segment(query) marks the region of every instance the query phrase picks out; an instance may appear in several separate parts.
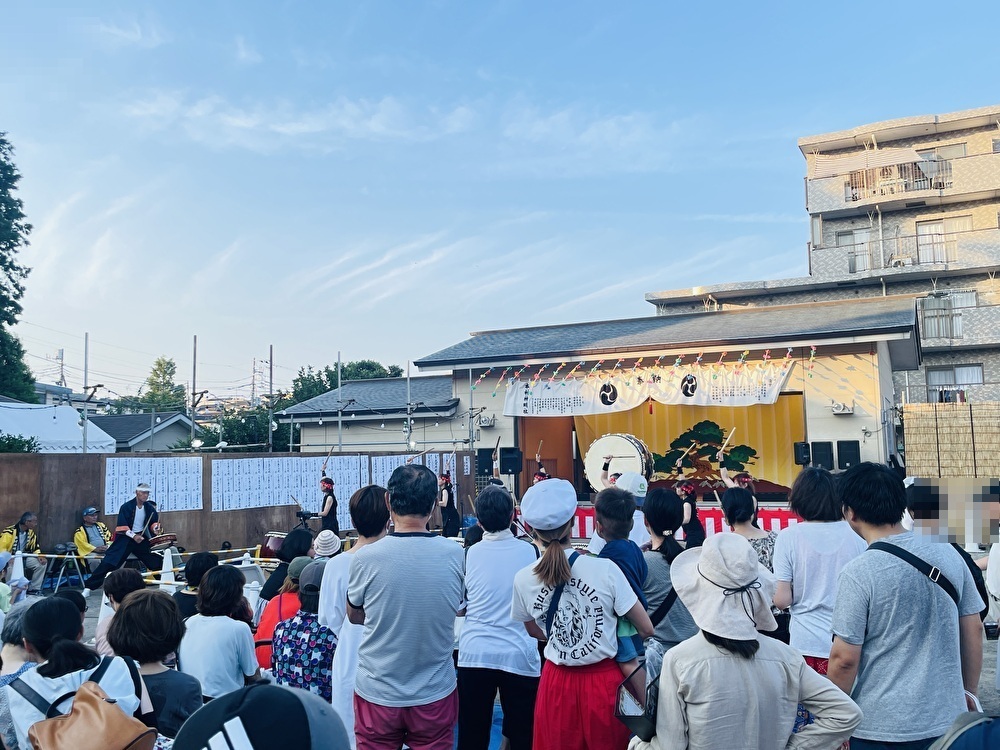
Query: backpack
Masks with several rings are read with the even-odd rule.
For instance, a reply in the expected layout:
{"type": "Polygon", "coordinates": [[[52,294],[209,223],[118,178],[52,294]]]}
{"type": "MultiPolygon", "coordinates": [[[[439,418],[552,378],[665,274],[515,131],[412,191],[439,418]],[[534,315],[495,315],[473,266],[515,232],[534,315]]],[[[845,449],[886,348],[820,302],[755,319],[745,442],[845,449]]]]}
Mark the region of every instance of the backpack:
{"type": "Polygon", "coordinates": [[[994,718],[978,712],[968,712],[960,715],[954,722],[947,732],[935,741],[927,750],[984,750],[995,747],[1000,739],[1000,723],[994,718]]]}
{"type": "MultiPolygon", "coordinates": [[[[104,657],[89,679],[74,692],[60,696],[50,703],[19,678],[9,685],[46,717],[29,727],[28,738],[33,750],[153,750],[157,737],[156,730],[147,726],[140,720],[126,714],[107,695],[98,684],[112,662],[112,658],[104,657]],[[69,714],[60,714],[58,706],[70,697],[74,698],[69,714]]],[[[135,668],[133,663],[125,659],[131,673],[135,668]]]]}

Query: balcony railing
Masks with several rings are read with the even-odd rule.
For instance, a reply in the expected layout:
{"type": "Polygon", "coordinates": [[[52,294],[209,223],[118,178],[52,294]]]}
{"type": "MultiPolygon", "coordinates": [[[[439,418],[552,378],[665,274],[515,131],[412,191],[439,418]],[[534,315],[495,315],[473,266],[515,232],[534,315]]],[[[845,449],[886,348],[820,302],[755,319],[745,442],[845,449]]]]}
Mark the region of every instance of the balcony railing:
{"type": "Polygon", "coordinates": [[[915,266],[952,265],[959,267],[991,266],[1000,264],[1000,229],[991,228],[960,232],[935,232],[916,235],[888,236],[854,244],[822,247],[814,247],[812,261],[813,275],[817,277],[841,277],[860,273],[893,270],[903,272],[915,266]]]}
{"type": "Polygon", "coordinates": [[[875,197],[881,197],[925,190],[941,190],[953,187],[952,160],[921,160],[923,161],[851,172],[844,184],[845,202],[856,202],[875,197]]]}

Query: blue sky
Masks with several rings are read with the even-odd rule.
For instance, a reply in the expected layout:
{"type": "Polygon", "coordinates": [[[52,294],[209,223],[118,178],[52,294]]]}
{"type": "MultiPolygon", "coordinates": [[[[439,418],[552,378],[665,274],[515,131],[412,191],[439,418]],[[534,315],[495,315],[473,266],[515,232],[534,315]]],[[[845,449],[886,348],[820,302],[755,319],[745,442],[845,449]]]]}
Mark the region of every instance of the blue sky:
{"type": "Polygon", "coordinates": [[[190,377],[192,336],[199,335],[199,385],[218,395],[248,394],[252,363],[275,345],[276,382],[286,386],[301,365],[367,358],[401,364],[457,342],[470,331],[653,314],[644,292],[731,281],[807,274],[804,164],[796,138],[893,118],[996,104],[988,85],[995,9],[988,3],[967,3],[955,28],[932,24],[942,6],[923,2],[835,6],[821,3],[719,4],[556,2],[276,3],[45,2],[10,5],[0,28],[0,128],[16,146],[26,210],[36,229],[22,260],[31,267],[19,333],[37,377],[53,382],[55,350],[64,348],[70,386],[82,384],[83,332],[91,333],[90,377],[120,393],[135,392],[158,354],[175,358],[183,379],[190,377]]]}

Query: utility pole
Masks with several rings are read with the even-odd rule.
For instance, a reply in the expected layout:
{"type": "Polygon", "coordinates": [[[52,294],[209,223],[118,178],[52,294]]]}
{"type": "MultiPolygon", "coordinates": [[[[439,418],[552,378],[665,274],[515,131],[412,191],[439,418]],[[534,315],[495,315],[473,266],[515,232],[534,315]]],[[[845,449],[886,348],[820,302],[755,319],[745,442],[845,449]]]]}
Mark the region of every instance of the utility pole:
{"type": "MultiPolygon", "coordinates": [[[[273,344],[269,346],[269,376],[268,405],[267,446],[269,454],[273,452],[273,429],[272,431],[273,419],[274,389],[273,380],[273,344]]],[[[290,451],[294,436],[293,432],[290,432],[290,451]]]]}
{"type": "Polygon", "coordinates": [[[193,336],[193,364],[191,390],[191,402],[190,417],[191,421],[190,430],[190,440],[193,445],[195,437],[195,412],[197,404],[196,397],[197,390],[196,383],[197,361],[197,335],[193,336]]]}
{"type": "MultiPolygon", "coordinates": [[[[82,451],[84,454],[88,453],[88,408],[85,402],[83,413],[82,438],[82,451]]],[[[85,394],[88,388],[89,349],[89,332],[85,332],[84,365],[84,379],[83,384],[85,394]]],[[[62,350],[60,350],[60,360],[62,368],[62,350]]]]}
{"type": "Polygon", "coordinates": [[[342,414],[343,406],[342,391],[341,353],[338,349],[337,358],[338,406],[338,453],[342,452],[343,429],[342,414]]]}

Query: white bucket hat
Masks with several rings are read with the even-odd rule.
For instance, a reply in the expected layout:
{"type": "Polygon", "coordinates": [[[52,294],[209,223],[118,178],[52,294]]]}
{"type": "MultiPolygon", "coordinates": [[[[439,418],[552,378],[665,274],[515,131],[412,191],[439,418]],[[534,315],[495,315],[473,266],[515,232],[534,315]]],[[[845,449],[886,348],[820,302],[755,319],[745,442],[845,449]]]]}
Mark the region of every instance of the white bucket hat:
{"type": "Polygon", "coordinates": [[[560,479],[550,479],[532,486],[524,493],[521,503],[521,518],[532,528],[547,531],[561,528],[575,516],[578,507],[576,491],[570,482],[560,479]]]}
{"type": "Polygon", "coordinates": [[[776,587],[776,578],[760,564],[755,551],[746,539],[736,533],[722,532],[709,536],[701,547],[684,550],[671,565],[671,580],[681,600],[689,611],[699,628],[720,637],[737,640],[756,640],[758,630],[772,632],[778,626],[770,609],[776,587]]]}

